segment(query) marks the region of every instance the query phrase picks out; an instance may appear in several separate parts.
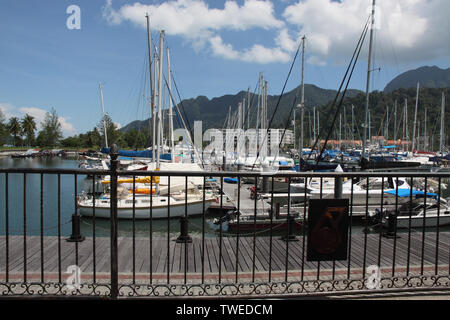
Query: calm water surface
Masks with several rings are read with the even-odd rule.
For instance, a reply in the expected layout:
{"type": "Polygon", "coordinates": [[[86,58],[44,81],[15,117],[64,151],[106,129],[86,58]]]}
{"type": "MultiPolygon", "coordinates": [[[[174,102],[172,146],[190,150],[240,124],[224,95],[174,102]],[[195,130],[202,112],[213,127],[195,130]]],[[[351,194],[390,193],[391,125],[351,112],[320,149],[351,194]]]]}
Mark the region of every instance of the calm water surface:
{"type": "MultiPolygon", "coordinates": [[[[41,174],[26,174],[26,223],[24,217],[24,174],[8,174],[8,215],[9,221],[8,226],[10,235],[24,235],[24,225],[26,225],[26,235],[41,235],[41,223],[44,235],[54,236],[58,235],[58,174],[43,174],[43,181],[42,210],[44,216],[41,222],[41,174]]],[[[76,177],[76,193],[75,189],[75,175],[60,175],[60,220],[61,236],[69,237],[72,231],[71,218],[76,209],[76,194],[80,194],[83,190],[92,185],[92,181],[81,175],[76,177]]],[[[13,159],[8,157],[0,159],[0,168],[52,168],[71,169],[78,168],[78,161],[59,158],[37,158],[13,159]]],[[[81,217],[81,233],[85,236],[92,236],[95,222],[95,228],[96,236],[109,236],[110,220],[106,219],[86,217],[81,217]]],[[[169,228],[174,237],[179,231],[179,219],[164,220],[152,220],[152,230],[155,235],[166,235],[169,228]]],[[[4,235],[6,231],[6,205],[5,174],[0,174],[0,234],[4,235]]],[[[150,233],[150,220],[136,220],[134,227],[136,236],[148,237],[150,233]]],[[[133,236],[133,220],[119,220],[119,236],[133,236]]],[[[202,217],[189,217],[189,233],[194,234],[202,234],[202,217]]],[[[212,225],[213,216],[208,216],[205,222],[206,236],[215,236],[216,232],[212,225]]]]}
{"type": "MultiPolygon", "coordinates": [[[[41,202],[41,174],[26,174],[26,202],[24,203],[24,174],[8,174],[8,231],[10,235],[22,235],[26,226],[26,235],[40,235],[42,225],[43,235],[58,236],[58,174],[43,174],[42,179],[43,190],[41,202]],[[25,213],[26,223],[24,217],[24,206],[25,204],[25,213]],[[42,220],[41,217],[41,203],[42,205],[42,220]]],[[[63,237],[69,237],[72,231],[71,218],[76,209],[76,195],[87,189],[88,185],[92,185],[92,180],[88,180],[85,176],[79,174],[76,178],[76,184],[74,175],[60,175],[60,232],[63,237]]],[[[64,159],[56,157],[48,158],[13,159],[9,157],[0,158],[0,168],[56,168],[69,169],[78,168],[78,161],[64,159]]],[[[81,233],[85,236],[93,236],[94,224],[96,236],[109,236],[110,220],[106,219],[86,217],[81,217],[81,233]]],[[[136,220],[134,227],[132,220],[119,220],[119,236],[133,236],[133,230],[138,237],[150,237],[150,220],[136,220]]],[[[179,232],[179,219],[174,219],[152,220],[152,229],[154,236],[167,236],[167,231],[170,227],[171,237],[175,237],[179,232]]],[[[0,235],[4,235],[6,231],[6,192],[5,188],[6,182],[5,174],[0,174],[0,235]]],[[[198,217],[189,217],[189,234],[194,235],[202,235],[202,216],[198,217]]],[[[208,215],[205,222],[205,231],[207,237],[216,237],[218,233],[212,222],[214,216],[208,215]]],[[[351,232],[362,232],[362,225],[356,225],[351,232]]],[[[449,198],[450,191],[448,188],[442,195],[449,198]]],[[[441,230],[449,231],[450,227],[446,227],[441,230]]]]}

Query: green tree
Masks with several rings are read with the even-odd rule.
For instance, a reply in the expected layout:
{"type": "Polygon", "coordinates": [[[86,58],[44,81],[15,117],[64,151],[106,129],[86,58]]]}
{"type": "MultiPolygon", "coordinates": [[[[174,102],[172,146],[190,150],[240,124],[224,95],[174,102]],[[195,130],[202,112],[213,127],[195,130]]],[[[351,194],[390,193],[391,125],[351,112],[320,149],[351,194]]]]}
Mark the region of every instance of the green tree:
{"type": "Polygon", "coordinates": [[[110,146],[115,143],[119,146],[123,147],[126,142],[125,141],[122,137],[122,133],[119,131],[117,127],[113,122],[111,118],[108,114],[105,114],[105,115],[102,120],[97,126],[98,130],[100,133],[102,141],[101,140],[101,145],[105,147],[105,139],[104,132],[105,132],[104,128],[106,125],[106,130],[108,146],[110,146]]]}
{"type": "Polygon", "coordinates": [[[44,120],[42,124],[42,128],[38,135],[37,142],[41,147],[45,146],[48,147],[52,147],[57,145],[59,141],[62,137],[62,132],[61,125],[58,118],[56,111],[53,107],[51,111],[46,113],[44,120]]]}
{"type": "Polygon", "coordinates": [[[68,148],[76,148],[81,147],[81,142],[80,138],[76,135],[75,136],[69,137],[64,139],[60,141],[61,145],[62,146],[68,148]]]}
{"type": "Polygon", "coordinates": [[[9,134],[13,136],[13,145],[16,146],[20,143],[20,135],[22,131],[19,119],[16,117],[11,117],[9,121],[7,127],[9,134]]]}
{"type": "Polygon", "coordinates": [[[88,147],[95,148],[100,148],[100,147],[102,144],[102,137],[96,127],[91,131],[90,130],[87,134],[87,138],[88,137],[86,146],[88,147]]]}
{"type": "Polygon", "coordinates": [[[21,121],[22,132],[26,137],[26,139],[28,146],[32,146],[33,142],[34,144],[36,126],[36,122],[34,121],[34,117],[28,114],[27,113],[21,121]]]}
{"type": "Polygon", "coordinates": [[[6,143],[7,143],[8,135],[8,131],[5,123],[5,117],[3,113],[0,108],[0,146],[6,143]]]}

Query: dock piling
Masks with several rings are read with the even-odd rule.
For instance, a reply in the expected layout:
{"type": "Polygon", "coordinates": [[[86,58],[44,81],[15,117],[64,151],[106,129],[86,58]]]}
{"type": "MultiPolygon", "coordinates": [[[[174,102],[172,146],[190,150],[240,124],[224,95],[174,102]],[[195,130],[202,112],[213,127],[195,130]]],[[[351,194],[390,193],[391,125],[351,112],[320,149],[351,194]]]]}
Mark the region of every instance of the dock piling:
{"type": "Polygon", "coordinates": [[[76,214],[72,214],[72,233],[70,237],[65,240],[68,242],[81,242],[85,240],[85,238],[82,234],[81,236],[80,227],[80,216],[75,213],[76,214]]]}
{"type": "Polygon", "coordinates": [[[180,235],[176,240],[177,243],[192,243],[192,239],[188,234],[188,221],[187,217],[180,217],[180,235]]]}

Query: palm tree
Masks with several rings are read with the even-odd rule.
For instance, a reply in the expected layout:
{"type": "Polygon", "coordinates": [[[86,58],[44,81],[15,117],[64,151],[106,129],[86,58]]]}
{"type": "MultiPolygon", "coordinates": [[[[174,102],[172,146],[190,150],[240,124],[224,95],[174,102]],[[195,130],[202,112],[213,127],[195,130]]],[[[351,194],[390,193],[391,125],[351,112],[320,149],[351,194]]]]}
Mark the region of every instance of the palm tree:
{"type": "Polygon", "coordinates": [[[27,142],[30,147],[33,142],[36,128],[36,122],[34,121],[34,117],[28,114],[26,114],[22,120],[21,122],[22,130],[23,134],[27,137],[27,142]]]}
{"type": "Polygon", "coordinates": [[[12,135],[14,139],[13,138],[13,142],[14,146],[16,146],[17,138],[20,134],[22,130],[21,131],[21,126],[18,118],[16,117],[11,117],[9,121],[7,127],[9,131],[10,135],[12,135]]]}

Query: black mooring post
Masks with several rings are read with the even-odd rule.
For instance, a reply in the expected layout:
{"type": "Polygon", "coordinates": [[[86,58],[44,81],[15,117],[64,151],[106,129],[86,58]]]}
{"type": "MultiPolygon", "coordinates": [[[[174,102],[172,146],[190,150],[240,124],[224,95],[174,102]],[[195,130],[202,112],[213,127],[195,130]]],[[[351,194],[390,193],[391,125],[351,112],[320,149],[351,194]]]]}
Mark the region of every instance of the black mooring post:
{"type": "Polygon", "coordinates": [[[386,233],[383,235],[387,238],[397,238],[400,237],[396,235],[397,221],[397,216],[395,212],[390,212],[388,215],[388,229],[386,233]]]}
{"type": "Polygon", "coordinates": [[[336,177],[335,180],[334,193],[334,197],[337,199],[342,199],[342,192],[343,194],[342,185],[342,177],[336,177]]]}
{"type": "Polygon", "coordinates": [[[85,240],[85,238],[82,234],[81,236],[80,227],[80,216],[75,213],[76,214],[72,214],[72,233],[70,237],[65,240],[68,242],[81,242],[85,240]]]}
{"type": "Polygon", "coordinates": [[[278,201],[275,205],[275,219],[279,220],[280,218],[280,204],[278,201]]]}
{"type": "Polygon", "coordinates": [[[295,224],[294,218],[290,215],[288,215],[287,222],[288,234],[282,237],[281,236],[281,240],[286,241],[299,241],[294,234],[294,222],[295,224]]]}
{"type": "Polygon", "coordinates": [[[187,217],[183,217],[185,216],[181,217],[180,218],[180,235],[176,240],[177,243],[192,243],[192,239],[188,234],[188,221],[187,217]]]}

